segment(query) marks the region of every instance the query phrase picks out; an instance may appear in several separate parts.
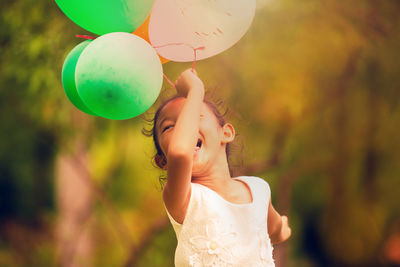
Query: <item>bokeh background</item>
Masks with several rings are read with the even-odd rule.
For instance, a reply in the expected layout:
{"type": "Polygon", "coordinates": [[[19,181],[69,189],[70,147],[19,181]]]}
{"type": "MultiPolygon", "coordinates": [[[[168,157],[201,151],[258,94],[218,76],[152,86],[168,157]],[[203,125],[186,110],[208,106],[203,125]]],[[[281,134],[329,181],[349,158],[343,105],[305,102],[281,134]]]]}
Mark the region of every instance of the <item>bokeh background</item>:
{"type": "MultiPolygon", "coordinates": [[[[279,212],[289,215],[293,233],[290,241],[274,247],[277,266],[400,266],[400,19],[400,2],[396,0],[357,0],[347,1],[325,0],[259,0],[256,16],[249,31],[240,42],[226,52],[196,64],[196,69],[210,91],[214,91],[230,110],[231,119],[237,130],[242,148],[236,156],[241,165],[237,169],[237,174],[256,175],[265,179],[271,185],[273,202],[279,212]]],[[[71,49],[81,41],[75,34],[88,34],[63,15],[54,1],[16,0],[0,0],[0,266],[172,266],[176,241],[173,230],[165,216],[158,177],[163,174],[150,163],[154,150],[151,139],[141,133],[146,116],[152,116],[153,108],[143,116],[125,121],[113,121],[89,116],[77,110],[68,100],[61,86],[61,70],[64,59],[71,49]]],[[[169,62],[163,65],[165,74],[173,80],[191,64],[169,62]]],[[[172,94],[171,86],[164,82],[162,95],[172,94]]]]}

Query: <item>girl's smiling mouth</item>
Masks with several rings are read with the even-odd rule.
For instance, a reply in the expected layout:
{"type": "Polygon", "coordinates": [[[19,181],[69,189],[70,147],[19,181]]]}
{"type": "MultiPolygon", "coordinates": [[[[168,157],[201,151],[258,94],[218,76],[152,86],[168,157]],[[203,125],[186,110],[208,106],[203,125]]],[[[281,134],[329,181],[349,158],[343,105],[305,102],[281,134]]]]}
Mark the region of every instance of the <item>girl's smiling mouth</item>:
{"type": "Polygon", "coordinates": [[[195,149],[195,152],[199,151],[201,149],[202,145],[202,140],[200,139],[198,139],[195,149]]]}

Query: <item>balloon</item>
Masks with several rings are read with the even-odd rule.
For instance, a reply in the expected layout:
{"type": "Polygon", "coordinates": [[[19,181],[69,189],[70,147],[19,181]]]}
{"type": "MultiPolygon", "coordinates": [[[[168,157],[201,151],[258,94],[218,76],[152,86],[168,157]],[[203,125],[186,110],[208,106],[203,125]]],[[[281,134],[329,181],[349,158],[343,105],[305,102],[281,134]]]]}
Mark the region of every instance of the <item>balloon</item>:
{"type": "MultiPolygon", "coordinates": [[[[149,24],[150,16],[143,22],[143,24],[136,29],[136,30],[132,33],[140,37],[145,40],[150,44],[149,36],[148,32],[148,28],[149,24]]],[[[161,56],[159,56],[161,63],[163,64],[167,62],[169,62],[169,60],[161,56]]]]}
{"type": "Polygon", "coordinates": [[[149,35],[151,43],[160,55],[172,61],[185,62],[204,59],[215,55],[224,51],[236,43],[246,33],[250,26],[255,14],[256,0],[160,0],[155,2],[155,4],[152,9],[149,26],[149,35]]]}
{"type": "Polygon", "coordinates": [[[119,120],[132,118],[146,111],[155,101],[158,96],[161,89],[163,79],[161,63],[156,52],[146,41],[139,37],[130,33],[115,32],[104,35],[91,42],[84,50],[79,58],[76,69],[76,74],[75,78],[79,94],[86,105],[94,112],[100,116],[110,119],[114,119],[119,120]]]}
{"type": "Polygon", "coordinates": [[[148,15],[153,5],[154,0],[55,0],[57,4],[60,8],[70,19],[81,27],[89,31],[100,35],[112,32],[131,32],[141,25],[148,15]]]}
{"type": "Polygon", "coordinates": [[[75,75],[76,65],[79,58],[82,52],[87,46],[91,41],[88,40],[83,42],[78,45],[73,49],[71,51],[66,58],[62,70],[62,82],[64,90],[67,96],[74,106],[80,110],[86,113],[91,115],[95,115],[82,101],[78,93],[76,86],[75,79],[75,75]]]}

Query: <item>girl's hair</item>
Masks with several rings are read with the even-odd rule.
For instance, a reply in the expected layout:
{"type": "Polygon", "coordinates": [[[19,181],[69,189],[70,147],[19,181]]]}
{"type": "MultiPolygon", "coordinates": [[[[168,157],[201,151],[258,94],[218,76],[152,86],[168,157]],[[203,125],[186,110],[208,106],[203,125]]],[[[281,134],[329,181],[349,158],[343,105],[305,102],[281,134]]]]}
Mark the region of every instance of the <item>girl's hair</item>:
{"type": "MultiPolygon", "coordinates": [[[[172,101],[182,96],[178,95],[176,95],[161,103],[161,104],[157,109],[152,119],[144,119],[152,127],[149,129],[143,128],[142,132],[145,136],[152,137],[156,149],[156,153],[153,157],[153,162],[157,167],[161,167],[159,165],[165,164],[167,162],[157,162],[156,157],[165,159],[164,155],[159,144],[158,139],[156,128],[156,125],[159,118],[160,114],[165,106],[172,101]]],[[[228,109],[224,107],[224,111],[220,111],[223,107],[223,100],[215,100],[215,98],[212,94],[207,92],[204,98],[203,102],[208,106],[215,116],[220,126],[224,126],[226,122],[225,117],[228,113],[228,109]]],[[[230,174],[232,177],[234,174],[234,170],[233,165],[231,161],[232,155],[232,148],[236,145],[233,143],[228,143],[226,146],[226,152],[230,174]]],[[[160,175],[159,180],[162,187],[166,179],[165,175],[160,175]]]]}

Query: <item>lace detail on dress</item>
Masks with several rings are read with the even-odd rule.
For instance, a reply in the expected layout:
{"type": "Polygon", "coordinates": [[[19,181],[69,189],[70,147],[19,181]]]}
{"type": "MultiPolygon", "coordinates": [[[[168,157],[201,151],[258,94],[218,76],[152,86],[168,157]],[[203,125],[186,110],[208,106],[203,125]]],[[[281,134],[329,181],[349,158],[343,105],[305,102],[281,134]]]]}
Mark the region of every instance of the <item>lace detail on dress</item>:
{"type": "Polygon", "coordinates": [[[234,257],[232,253],[232,247],[235,243],[237,235],[236,233],[230,230],[225,226],[219,220],[215,219],[208,220],[206,227],[206,236],[195,236],[190,238],[190,242],[195,253],[190,258],[190,266],[196,267],[209,266],[231,266],[234,262],[234,257]]]}
{"type": "Polygon", "coordinates": [[[262,263],[267,266],[274,266],[273,253],[273,247],[271,243],[271,241],[268,235],[269,234],[264,234],[261,232],[259,232],[260,244],[260,258],[262,263]]]}

